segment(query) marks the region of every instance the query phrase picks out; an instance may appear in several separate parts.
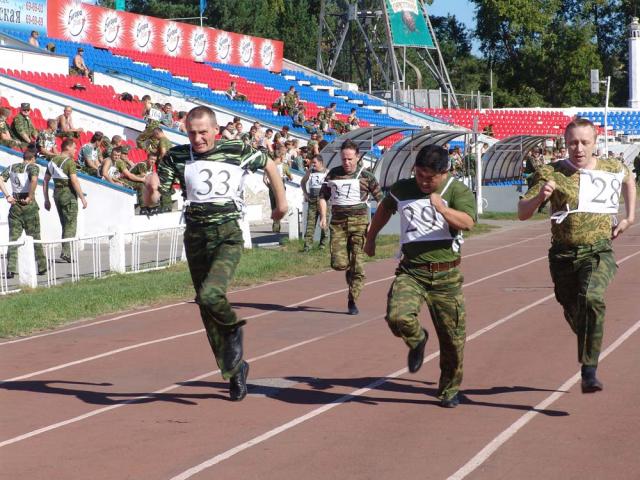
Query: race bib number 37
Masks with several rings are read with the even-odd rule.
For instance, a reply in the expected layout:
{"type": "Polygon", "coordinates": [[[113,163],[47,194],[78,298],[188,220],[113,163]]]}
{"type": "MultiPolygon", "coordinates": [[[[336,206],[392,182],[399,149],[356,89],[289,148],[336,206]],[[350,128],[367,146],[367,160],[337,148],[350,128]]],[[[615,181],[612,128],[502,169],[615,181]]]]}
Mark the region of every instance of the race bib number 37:
{"type": "Polygon", "coordinates": [[[187,162],[185,169],[185,180],[187,188],[187,200],[201,203],[215,201],[227,201],[238,197],[240,193],[241,181],[244,171],[238,166],[222,162],[205,161],[199,160],[197,161],[187,162]]]}
{"type": "Polygon", "coordinates": [[[614,173],[597,170],[585,170],[580,173],[580,183],[578,207],[578,212],[593,213],[614,214],[618,213],[622,182],[624,177],[624,173],[614,173]]]}

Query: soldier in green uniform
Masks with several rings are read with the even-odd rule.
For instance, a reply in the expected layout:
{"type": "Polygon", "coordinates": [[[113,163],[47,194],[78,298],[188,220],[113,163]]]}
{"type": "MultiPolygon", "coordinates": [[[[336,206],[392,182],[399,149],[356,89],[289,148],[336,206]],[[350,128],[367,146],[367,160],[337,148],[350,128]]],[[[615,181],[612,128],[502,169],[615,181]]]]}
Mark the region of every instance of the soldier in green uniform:
{"type": "MultiPolygon", "coordinates": [[[[53,157],[49,162],[43,185],[45,201],[45,208],[48,212],[51,207],[49,196],[49,182],[53,178],[54,188],[54,200],[62,228],[62,239],[71,238],[76,236],[77,225],[78,205],[77,201],[79,197],[85,210],[87,206],[87,202],[81,189],[77,175],[76,165],[74,160],[76,149],[75,140],[68,138],[62,142],[60,155],[53,157]]],[[[64,241],[60,259],[71,264],[70,244],[64,241]]]]}
{"type": "Polygon", "coordinates": [[[185,121],[190,144],[173,147],[158,163],[158,175],[149,175],[145,192],[145,203],[147,207],[157,204],[161,192],[171,190],[174,180],[179,182],[187,204],[184,214],[186,225],[184,240],[188,263],[196,294],[196,299],[212,350],[224,379],[230,380],[230,399],[236,401],[242,400],[247,394],[246,382],[249,366],[243,359],[242,330],[245,321],[238,318],[227,299],[226,292],[242,254],[243,238],[238,222],[242,212],[243,175],[262,167],[268,176],[276,195],[276,208],[271,215],[273,219],[280,219],[288,210],[283,186],[274,163],[263,152],[257,151],[238,140],[229,140],[216,145],[215,137],[218,131],[215,113],[207,107],[199,106],[189,112],[185,121]]]}
{"type": "MultiPolygon", "coordinates": [[[[286,148],[282,145],[275,146],[275,154],[273,162],[277,172],[282,181],[283,188],[286,188],[286,182],[287,180],[291,181],[293,179],[288,165],[283,161],[286,153],[286,148]]],[[[269,196],[271,209],[274,210],[277,205],[277,192],[272,188],[270,176],[265,172],[263,180],[269,191],[269,196]]],[[[281,229],[281,224],[280,219],[273,219],[272,226],[272,232],[276,233],[280,233],[281,229]]]]}
{"type": "MultiPolygon", "coordinates": [[[[319,215],[318,206],[318,200],[321,188],[327,173],[322,157],[320,155],[316,155],[312,158],[310,167],[302,179],[300,184],[307,206],[306,230],[304,240],[304,247],[303,251],[308,252],[313,244],[313,239],[319,215]]],[[[328,233],[328,229],[324,228],[321,232],[319,248],[324,249],[328,233]]]]}
{"type": "Polygon", "coordinates": [[[577,337],[578,360],[581,365],[582,382],[581,387],[583,394],[603,390],[603,385],[596,376],[603,335],[605,315],[604,294],[617,269],[611,243],[635,221],[636,192],[633,177],[628,168],[616,160],[594,157],[597,136],[597,129],[588,119],[577,119],[568,124],[565,131],[565,138],[569,157],[542,167],[534,174],[533,185],[518,203],[518,215],[521,220],[529,219],[543,201],[550,200],[552,225],[552,243],[549,252],[549,261],[556,299],[563,307],[565,319],[577,337]],[[619,197],[622,192],[625,202],[626,216],[618,222],[619,197]]]}
{"type": "Polygon", "coordinates": [[[161,126],[162,111],[153,104],[149,95],[144,95],[141,100],[143,104],[143,110],[142,115],[146,125],[145,130],[139,134],[135,142],[138,148],[146,150],[147,144],[153,135],[153,130],[161,126]]]}
{"type": "MultiPolygon", "coordinates": [[[[40,240],[40,230],[39,209],[35,197],[39,172],[39,169],[35,162],[35,154],[31,151],[26,151],[23,155],[23,162],[12,165],[4,169],[0,177],[0,189],[11,206],[8,214],[9,242],[17,241],[24,232],[36,240],[40,240]],[[6,187],[5,181],[10,181],[13,192],[9,193],[6,187]]],[[[16,272],[17,256],[17,246],[8,247],[7,270],[6,274],[7,278],[13,278],[16,272]]],[[[45,253],[41,244],[35,244],[35,255],[39,276],[47,272],[45,253]]]]}
{"type": "Polygon", "coordinates": [[[30,117],[31,108],[29,103],[22,103],[20,112],[14,117],[11,127],[11,132],[14,139],[25,144],[30,144],[35,142],[38,135],[38,131],[34,126],[30,117]]]}
{"type": "Polygon", "coordinates": [[[56,126],[57,122],[54,118],[47,121],[47,128],[39,133],[36,145],[38,154],[48,159],[52,158],[60,153],[56,142],[56,126]]]}
{"type": "Polygon", "coordinates": [[[352,316],[359,313],[356,303],[363,287],[365,278],[363,264],[362,251],[369,221],[369,208],[367,202],[370,195],[378,202],[382,200],[382,193],[375,176],[364,168],[359,159],[359,148],[352,140],[346,140],[341,146],[342,166],[336,167],[329,171],[321,188],[318,203],[320,214],[320,228],[327,229],[327,201],[331,200],[330,246],[331,254],[331,266],[334,270],[345,271],[349,291],[348,296],[348,311],[352,316]]]}
{"type": "Polygon", "coordinates": [[[459,388],[462,380],[465,337],[465,311],[462,290],[463,276],[458,267],[460,259],[461,230],[471,230],[476,218],[474,194],[461,182],[456,180],[449,172],[448,152],[442,147],[431,145],[422,148],[417,154],[414,169],[415,177],[396,182],[378,208],[371,224],[364,249],[369,256],[375,255],[375,238],[396,211],[401,215],[401,243],[402,258],[396,272],[396,277],[389,291],[386,320],[393,334],[401,338],[409,348],[408,367],[410,372],[416,373],[423,364],[428,332],[421,325],[418,317],[423,301],[427,304],[439,341],[441,374],[439,379],[438,396],[443,407],[454,408],[459,404],[459,388]]]}
{"type": "Polygon", "coordinates": [[[111,183],[129,188],[135,191],[137,196],[136,204],[142,209],[144,208],[142,199],[145,176],[132,173],[130,165],[122,156],[122,149],[125,147],[117,147],[112,150],[111,158],[106,161],[103,167],[103,176],[105,180],[111,183]]]}
{"type": "Polygon", "coordinates": [[[89,175],[98,177],[103,159],[102,158],[102,152],[100,147],[104,137],[101,132],[95,132],[92,137],[89,143],[86,144],[81,147],[78,157],[78,165],[81,170],[89,175]]]}
{"type": "Polygon", "coordinates": [[[12,148],[23,148],[28,144],[15,140],[12,135],[7,120],[11,112],[10,110],[4,108],[0,108],[0,145],[6,146],[12,148]]]}

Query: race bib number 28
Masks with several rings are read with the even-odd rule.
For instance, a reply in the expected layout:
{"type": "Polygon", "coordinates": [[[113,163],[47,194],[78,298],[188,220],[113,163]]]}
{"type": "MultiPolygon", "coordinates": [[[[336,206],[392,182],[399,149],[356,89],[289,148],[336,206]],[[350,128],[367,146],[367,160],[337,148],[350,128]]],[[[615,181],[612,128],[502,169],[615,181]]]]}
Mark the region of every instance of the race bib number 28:
{"type": "Polygon", "coordinates": [[[618,213],[619,205],[619,201],[624,173],[618,173],[606,172],[598,170],[590,170],[588,171],[582,171],[580,175],[580,183],[578,207],[579,212],[593,213],[614,214],[618,213]]]}

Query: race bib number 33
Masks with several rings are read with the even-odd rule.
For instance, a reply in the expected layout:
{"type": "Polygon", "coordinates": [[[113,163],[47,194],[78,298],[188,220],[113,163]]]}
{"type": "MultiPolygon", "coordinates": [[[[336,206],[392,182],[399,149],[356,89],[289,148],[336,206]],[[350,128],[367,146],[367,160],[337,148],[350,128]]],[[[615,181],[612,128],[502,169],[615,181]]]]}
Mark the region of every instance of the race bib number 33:
{"type": "Polygon", "coordinates": [[[588,213],[617,214],[619,207],[619,201],[624,173],[618,173],[606,172],[598,170],[585,170],[580,173],[580,182],[578,206],[578,211],[588,213]]]}
{"type": "Polygon", "coordinates": [[[190,201],[200,203],[216,201],[228,201],[240,196],[241,181],[244,171],[240,167],[226,163],[200,160],[195,161],[187,162],[185,169],[185,181],[187,189],[187,199],[190,201]]]}

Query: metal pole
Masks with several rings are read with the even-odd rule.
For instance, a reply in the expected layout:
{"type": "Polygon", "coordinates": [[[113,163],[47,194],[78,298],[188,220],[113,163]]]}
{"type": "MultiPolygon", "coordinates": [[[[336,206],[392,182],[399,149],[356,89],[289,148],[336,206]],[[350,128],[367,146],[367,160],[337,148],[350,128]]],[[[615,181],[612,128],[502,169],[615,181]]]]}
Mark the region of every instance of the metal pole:
{"type": "Polygon", "coordinates": [[[479,118],[475,117],[473,121],[474,131],[475,146],[476,158],[476,209],[477,215],[481,215],[483,213],[482,192],[482,148],[479,141],[479,118]]]}
{"type": "Polygon", "coordinates": [[[611,77],[607,75],[606,86],[605,109],[604,123],[605,133],[605,157],[603,158],[608,158],[608,151],[609,153],[608,144],[608,108],[610,92],[610,83],[611,77]]]}
{"type": "Polygon", "coordinates": [[[389,60],[390,60],[394,78],[395,87],[394,89],[393,83],[391,84],[392,96],[392,101],[397,102],[396,90],[400,90],[400,75],[398,69],[398,65],[395,54],[390,24],[390,20],[388,15],[386,1],[382,1],[382,10],[384,15],[387,38],[388,42],[389,56],[389,60]]]}

